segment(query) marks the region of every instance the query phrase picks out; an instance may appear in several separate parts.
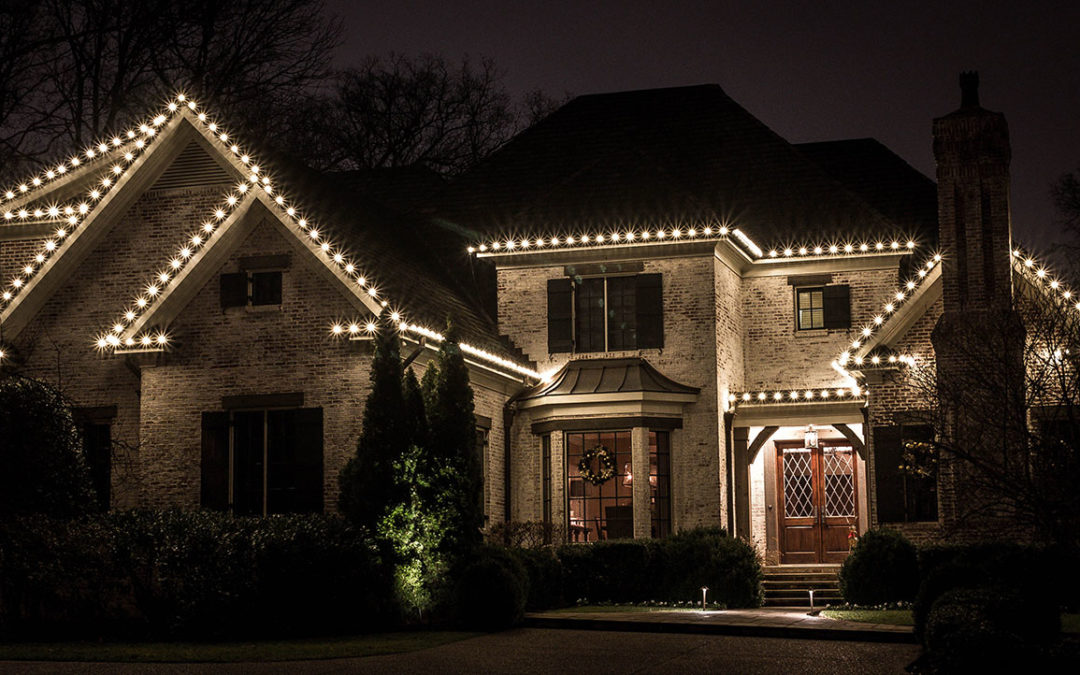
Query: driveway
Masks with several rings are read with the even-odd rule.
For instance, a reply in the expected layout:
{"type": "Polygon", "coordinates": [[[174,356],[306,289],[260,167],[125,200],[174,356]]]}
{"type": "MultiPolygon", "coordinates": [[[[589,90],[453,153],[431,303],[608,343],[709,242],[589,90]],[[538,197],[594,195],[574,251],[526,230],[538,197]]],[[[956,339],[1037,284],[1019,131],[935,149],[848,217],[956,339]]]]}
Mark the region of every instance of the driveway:
{"type": "Polygon", "coordinates": [[[710,672],[769,673],[900,673],[918,654],[919,648],[913,645],[833,641],[653,633],[559,630],[523,628],[457,642],[418,652],[354,659],[281,663],[217,664],[134,664],[0,663],[1,673],[311,673],[559,673],[669,673],[710,672]]]}

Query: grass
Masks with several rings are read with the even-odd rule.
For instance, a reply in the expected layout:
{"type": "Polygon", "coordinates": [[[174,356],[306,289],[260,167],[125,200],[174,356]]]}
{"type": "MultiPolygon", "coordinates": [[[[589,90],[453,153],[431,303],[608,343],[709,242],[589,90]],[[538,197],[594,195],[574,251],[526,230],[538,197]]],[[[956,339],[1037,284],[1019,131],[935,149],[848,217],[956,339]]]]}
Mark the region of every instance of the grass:
{"type": "Polygon", "coordinates": [[[1076,634],[1080,634],[1080,613],[1062,613],[1061,618],[1062,632],[1065,633],[1076,634]]]}
{"type": "Polygon", "coordinates": [[[480,633],[440,631],[413,631],[341,637],[257,642],[200,643],[163,642],[159,643],[116,642],[0,643],[0,660],[13,660],[152,663],[166,662],[199,663],[258,662],[362,657],[416,651],[474,637],[480,633]]]}
{"type": "MultiPolygon", "coordinates": [[[[545,611],[555,613],[641,613],[682,611],[680,612],[702,612],[701,608],[664,606],[644,606],[628,604],[624,605],[585,605],[560,608],[545,611]]],[[[718,607],[709,607],[710,611],[718,610],[718,607]]]]}
{"type": "Polygon", "coordinates": [[[913,626],[913,619],[911,611],[907,609],[891,610],[830,610],[822,610],[821,614],[829,618],[856,622],[881,624],[901,626],[913,626]]]}

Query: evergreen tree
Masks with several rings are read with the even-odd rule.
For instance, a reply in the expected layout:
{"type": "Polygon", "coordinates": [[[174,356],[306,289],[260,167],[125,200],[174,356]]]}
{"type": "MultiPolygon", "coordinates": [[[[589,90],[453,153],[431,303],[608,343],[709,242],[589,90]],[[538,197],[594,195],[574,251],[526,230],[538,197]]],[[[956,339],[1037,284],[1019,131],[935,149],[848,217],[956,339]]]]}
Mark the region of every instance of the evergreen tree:
{"type": "Polygon", "coordinates": [[[482,544],[483,511],[482,496],[482,462],[477,450],[473,392],[470,386],[468,373],[455,328],[449,324],[438,354],[428,410],[430,430],[430,456],[438,470],[432,481],[432,491],[438,504],[446,514],[441,547],[454,562],[460,561],[482,544]]]}
{"type": "Polygon", "coordinates": [[[352,523],[366,528],[374,534],[378,531],[380,522],[388,511],[406,498],[395,472],[411,443],[414,431],[410,426],[405,404],[399,337],[396,328],[387,321],[380,321],[375,340],[375,348],[371,368],[371,390],[365,403],[362,434],[358,442],[356,455],[350,459],[339,478],[340,490],[339,509],[352,523]]]}

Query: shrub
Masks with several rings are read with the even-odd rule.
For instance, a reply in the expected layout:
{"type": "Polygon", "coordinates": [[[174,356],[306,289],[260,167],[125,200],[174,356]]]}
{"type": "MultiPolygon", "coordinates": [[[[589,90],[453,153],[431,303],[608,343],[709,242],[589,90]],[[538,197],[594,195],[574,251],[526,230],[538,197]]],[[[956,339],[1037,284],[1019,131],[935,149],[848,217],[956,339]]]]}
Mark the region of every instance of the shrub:
{"type": "Polygon", "coordinates": [[[535,549],[551,545],[556,542],[564,541],[566,537],[565,527],[557,524],[539,521],[511,521],[497,523],[491,526],[486,535],[487,543],[514,548],[535,549]]]}
{"type": "Polygon", "coordinates": [[[529,590],[526,608],[536,610],[563,606],[565,602],[563,595],[564,572],[562,563],[551,548],[535,549],[517,548],[506,549],[522,564],[529,582],[529,590]]]}
{"type": "Polygon", "coordinates": [[[680,532],[656,542],[657,552],[656,566],[662,570],[658,592],[659,599],[674,601],[698,600],[703,586],[708,587],[710,599],[732,608],[759,607],[762,601],[762,570],[756,551],[742,539],[730,537],[721,528],[699,528],[680,532]]]}
{"type": "Polygon", "coordinates": [[[954,589],[943,594],[933,603],[925,629],[926,654],[931,665],[937,672],[1028,670],[1041,655],[1035,646],[1057,638],[1061,625],[1055,608],[1048,612],[1045,603],[1037,603],[1012,590],[999,588],[979,588],[975,589],[954,589]]]}
{"type": "Polygon", "coordinates": [[[919,568],[916,548],[899,531],[884,529],[867,531],[860,539],[841,567],[839,578],[840,590],[846,602],[859,605],[875,605],[884,603],[910,601],[915,598],[919,587],[919,568]]]}
{"type": "Polygon", "coordinates": [[[73,419],[70,407],[58,392],[43,382],[21,378],[0,378],[0,506],[0,520],[30,514],[42,514],[59,518],[73,517],[96,510],[91,480],[82,449],[82,439],[73,419]]]}
{"type": "Polygon", "coordinates": [[[983,543],[974,545],[927,547],[919,551],[921,582],[913,607],[915,634],[923,639],[932,606],[941,596],[952,590],[994,587],[1006,589],[1036,606],[1046,605],[1043,611],[1057,615],[1060,608],[1057,597],[1048,593],[1047,588],[1056,588],[1060,581],[1054,577],[1054,556],[1044,549],[1009,543],[983,543]]]}
{"type": "Polygon", "coordinates": [[[529,580],[525,569],[517,558],[504,549],[491,546],[483,546],[469,563],[464,566],[457,583],[456,606],[460,622],[466,627],[487,630],[501,630],[514,625],[522,619],[528,593],[529,580]]]}
{"type": "Polygon", "coordinates": [[[762,571],[755,550],[741,539],[728,537],[722,529],[700,527],[657,540],[634,540],[565,545],[556,551],[564,569],[564,596],[567,601],[586,600],[593,602],[636,602],[644,600],[679,601],[698,601],[701,586],[708,586],[711,599],[730,607],[756,607],[762,603],[762,571]]]}
{"type": "Polygon", "coordinates": [[[365,628],[394,615],[392,570],[383,563],[371,541],[340,519],[318,515],[237,518],[212,512],[143,510],[108,514],[67,522],[43,518],[26,519],[7,524],[0,532],[0,547],[4,556],[0,570],[0,614],[6,634],[92,637],[229,638],[347,631],[365,628]]]}

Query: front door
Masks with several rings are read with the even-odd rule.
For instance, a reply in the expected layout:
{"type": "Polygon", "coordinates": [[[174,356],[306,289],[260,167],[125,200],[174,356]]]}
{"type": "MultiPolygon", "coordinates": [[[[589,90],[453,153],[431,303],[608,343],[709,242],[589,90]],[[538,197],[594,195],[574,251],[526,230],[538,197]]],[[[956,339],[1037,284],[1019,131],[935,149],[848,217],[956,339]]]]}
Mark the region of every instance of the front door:
{"type": "Polygon", "coordinates": [[[816,448],[806,448],[798,443],[777,443],[778,508],[780,541],[780,560],[782,564],[809,564],[842,562],[849,552],[848,533],[857,522],[856,473],[856,458],[853,448],[841,441],[821,440],[816,448]]]}

